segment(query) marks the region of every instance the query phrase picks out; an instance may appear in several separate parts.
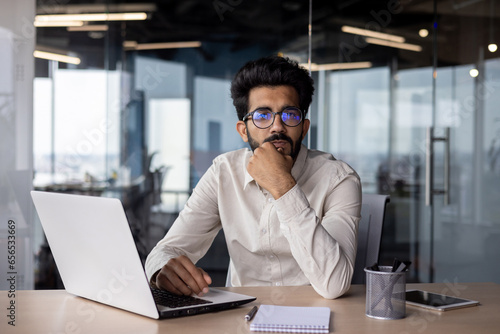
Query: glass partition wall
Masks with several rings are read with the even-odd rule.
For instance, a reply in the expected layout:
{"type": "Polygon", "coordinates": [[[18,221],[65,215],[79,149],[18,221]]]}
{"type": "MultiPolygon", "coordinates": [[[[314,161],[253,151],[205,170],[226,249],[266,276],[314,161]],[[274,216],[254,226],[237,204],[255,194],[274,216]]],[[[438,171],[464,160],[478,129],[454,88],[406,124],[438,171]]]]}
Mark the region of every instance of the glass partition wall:
{"type": "MultiPolygon", "coordinates": [[[[326,151],[352,165],[360,174],[364,192],[391,195],[384,228],[380,263],[390,264],[395,257],[412,260],[408,281],[422,282],[500,281],[500,271],[489,263],[500,250],[500,189],[500,114],[497,107],[500,65],[498,53],[494,51],[500,8],[492,1],[270,1],[264,2],[222,1],[157,2],[71,1],[57,6],[38,0],[37,14],[146,12],[146,20],[88,21],[80,27],[37,27],[37,48],[62,52],[80,59],[79,65],[37,58],[35,85],[35,188],[119,197],[124,201],[140,253],[144,257],[169,228],[194,186],[218,154],[246,146],[235,131],[236,114],[229,95],[230,82],[237,71],[246,61],[277,52],[295,59],[311,70],[316,90],[309,116],[313,127],[305,142],[309,147],[326,151]]],[[[228,259],[222,233],[201,265],[214,275],[216,283],[223,285],[228,259]]],[[[39,287],[47,286],[40,277],[39,287]]],[[[46,254],[37,251],[41,260],[46,254]]]]}
{"type": "MultiPolygon", "coordinates": [[[[417,3],[389,1],[375,3],[364,11],[358,11],[357,22],[338,17],[336,21],[343,32],[353,31],[354,35],[340,35],[336,41],[339,51],[336,60],[341,62],[371,61],[371,68],[365,69],[320,72],[318,80],[323,107],[318,106],[322,123],[327,125],[321,139],[327,150],[352,164],[361,176],[365,192],[388,193],[391,197],[384,229],[380,261],[389,264],[395,256],[413,261],[409,280],[422,282],[437,281],[441,282],[500,281],[499,270],[489,264],[499,249],[500,216],[498,211],[500,174],[497,167],[499,112],[497,108],[498,72],[499,61],[495,43],[497,34],[499,10],[494,1],[422,1],[417,3]],[[366,37],[359,36],[376,32],[390,34],[366,37]],[[350,25],[370,31],[353,30],[350,25]]],[[[318,58],[313,52],[313,63],[318,58]]]]}

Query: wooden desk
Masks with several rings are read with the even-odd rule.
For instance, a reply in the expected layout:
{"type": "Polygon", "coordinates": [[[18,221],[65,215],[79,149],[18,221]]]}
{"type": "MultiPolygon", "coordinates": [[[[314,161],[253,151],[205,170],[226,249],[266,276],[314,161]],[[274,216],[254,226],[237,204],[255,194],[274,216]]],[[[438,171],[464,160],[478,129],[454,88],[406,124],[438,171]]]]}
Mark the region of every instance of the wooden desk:
{"type": "Polygon", "coordinates": [[[301,306],[328,306],[331,310],[330,333],[385,333],[498,333],[500,329],[500,285],[492,283],[467,283],[451,284],[407,284],[407,288],[418,288],[434,292],[450,294],[460,297],[479,300],[482,305],[440,313],[408,306],[406,319],[394,320],[377,320],[365,316],[365,287],[361,285],[354,285],[347,294],[337,300],[326,300],[315,293],[311,287],[263,287],[231,288],[227,289],[258,297],[256,301],[235,309],[212,313],[174,319],[154,320],[72,296],[63,290],[16,291],[15,327],[9,326],[6,317],[9,300],[4,290],[0,294],[0,303],[2,311],[0,333],[142,333],[206,333],[227,334],[250,333],[248,324],[243,317],[253,305],[266,304],[301,306]]]}

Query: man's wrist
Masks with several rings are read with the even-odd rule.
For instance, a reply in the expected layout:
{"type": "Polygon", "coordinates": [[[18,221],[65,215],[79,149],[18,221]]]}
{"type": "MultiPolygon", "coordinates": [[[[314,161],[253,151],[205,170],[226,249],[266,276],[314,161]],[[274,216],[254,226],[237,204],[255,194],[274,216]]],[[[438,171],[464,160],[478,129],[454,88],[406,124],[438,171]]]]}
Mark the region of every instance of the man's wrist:
{"type": "Polygon", "coordinates": [[[276,208],[276,212],[278,216],[278,220],[283,224],[288,225],[291,221],[296,221],[296,217],[301,214],[309,207],[309,203],[306,196],[298,185],[297,185],[289,191],[278,200],[276,200],[274,204],[276,208]]]}
{"type": "Polygon", "coordinates": [[[280,183],[279,187],[276,187],[276,189],[270,190],[271,195],[273,196],[275,200],[276,200],[283,196],[284,195],[297,184],[294,178],[290,175],[290,177],[285,179],[284,181],[280,183]]]}
{"type": "Polygon", "coordinates": [[[158,270],[151,276],[150,281],[150,285],[156,288],[159,288],[156,285],[156,280],[157,276],[161,270],[160,268],[159,270],[158,270]]]}

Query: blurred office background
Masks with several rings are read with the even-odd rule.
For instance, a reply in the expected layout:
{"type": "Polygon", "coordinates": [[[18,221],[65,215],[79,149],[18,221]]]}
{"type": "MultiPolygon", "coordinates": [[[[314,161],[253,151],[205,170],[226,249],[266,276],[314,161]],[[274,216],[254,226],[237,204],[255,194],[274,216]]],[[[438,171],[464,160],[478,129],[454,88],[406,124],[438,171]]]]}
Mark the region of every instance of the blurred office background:
{"type": "MultiPolygon", "coordinates": [[[[255,1],[231,0],[93,0],[0,0],[0,260],[0,273],[9,273],[7,254],[8,221],[15,222],[18,289],[62,288],[29,194],[31,189],[114,197],[123,201],[139,251],[143,258],[168,229],[200,178],[218,154],[246,146],[234,129],[237,119],[229,93],[230,82],[238,69],[249,60],[278,53],[295,59],[311,70],[316,90],[310,113],[312,129],[304,144],[328,152],[352,165],[360,174],[364,192],[391,195],[384,227],[380,263],[389,264],[395,256],[413,261],[408,280],[415,282],[443,282],[500,281],[500,268],[495,265],[500,249],[500,56],[495,44],[500,42],[500,1],[486,0],[338,0],[277,0],[255,1]],[[93,14],[82,17],[60,17],[67,14],[93,14]]],[[[223,285],[228,258],[222,233],[200,265],[212,274],[217,285],[223,285]]],[[[6,280],[0,280],[0,288],[5,289],[6,280]]]]}

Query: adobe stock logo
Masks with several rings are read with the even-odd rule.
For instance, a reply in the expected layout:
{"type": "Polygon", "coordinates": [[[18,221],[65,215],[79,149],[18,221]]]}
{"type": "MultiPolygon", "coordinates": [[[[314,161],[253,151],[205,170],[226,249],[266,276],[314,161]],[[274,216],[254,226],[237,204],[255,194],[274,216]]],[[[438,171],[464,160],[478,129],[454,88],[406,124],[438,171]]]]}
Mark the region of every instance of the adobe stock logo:
{"type": "MultiPolygon", "coordinates": [[[[393,19],[393,15],[397,15],[403,11],[403,7],[400,0],[389,0],[387,3],[386,9],[382,9],[378,11],[372,10],[371,9],[370,14],[373,20],[366,23],[364,29],[369,30],[376,32],[381,32],[382,28],[386,27],[391,23],[393,19]]],[[[352,61],[352,55],[361,53],[362,49],[363,49],[369,45],[365,40],[363,36],[357,35],[354,38],[354,45],[342,41],[339,45],[339,49],[345,60],[348,62],[352,61]]],[[[406,3],[413,1],[411,0],[407,0],[406,3]]]]}
{"type": "Polygon", "coordinates": [[[83,162],[83,157],[87,156],[93,153],[96,148],[100,146],[105,142],[106,136],[113,128],[113,124],[109,123],[106,119],[100,121],[98,126],[89,130],[86,129],[82,130],[82,133],[85,138],[80,140],[74,147],[69,145],[66,146],[66,150],[68,154],[65,158],[65,165],[70,166],[77,166],[83,162]]]}
{"type": "Polygon", "coordinates": [[[141,79],[141,83],[143,88],[148,91],[153,90],[160,86],[170,74],[168,71],[162,71],[161,67],[158,63],[154,68],[151,66],[145,66],[145,73],[141,79]]]}
{"type": "MultiPolygon", "coordinates": [[[[50,331],[49,334],[72,333],[78,334],[81,333],[87,333],[86,326],[95,320],[98,315],[105,307],[97,303],[90,303],[86,302],[82,299],[76,299],[75,316],[68,317],[67,322],[54,325],[56,327],[54,331],[50,331]]],[[[130,275],[126,273],[125,269],[122,269],[120,273],[116,270],[112,270],[112,275],[106,287],[100,290],[97,294],[97,301],[107,304],[111,303],[115,295],[123,292],[130,282],[134,280],[135,276],[130,275]]],[[[69,295],[67,298],[71,298],[69,295]]]]}
{"type": "Polygon", "coordinates": [[[238,6],[244,1],[242,0],[228,0],[224,1],[220,0],[213,0],[212,4],[221,22],[223,22],[225,18],[224,17],[224,13],[228,11],[233,12],[236,6],[238,6]]]}
{"type": "Polygon", "coordinates": [[[122,269],[121,272],[115,271],[117,270],[112,270],[112,277],[105,288],[101,289],[96,295],[97,301],[107,304],[111,303],[113,300],[113,296],[122,293],[129,284],[131,282],[135,279],[135,276],[126,273],[125,269],[122,269]]]}

